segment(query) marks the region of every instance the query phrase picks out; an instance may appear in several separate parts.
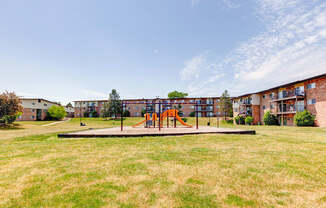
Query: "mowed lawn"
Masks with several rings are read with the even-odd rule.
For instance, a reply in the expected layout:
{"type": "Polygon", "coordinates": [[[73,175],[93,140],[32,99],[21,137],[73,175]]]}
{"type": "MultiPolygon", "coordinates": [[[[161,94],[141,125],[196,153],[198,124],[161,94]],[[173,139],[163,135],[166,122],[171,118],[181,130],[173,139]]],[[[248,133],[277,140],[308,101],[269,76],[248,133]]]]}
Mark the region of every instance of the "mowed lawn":
{"type": "MultiPolygon", "coordinates": [[[[205,135],[170,137],[64,139],[56,137],[56,133],[91,128],[103,128],[120,125],[119,121],[104,121],[100,119],[86,119],[87,127],[80,127],[78,118],[64,123],[46,127],[37,122],[18,122],[13,129],[0,129],[0,207],[148,207],[308,207],[326,207],[326,128],[272,127],[261,126],[253,127],[243,127],[257,130],[257,135],[205,135]]],[[[140,118],[128,118],[124,123],[131,125],[142,119],[140,118]]],[[[201,118],[201,124],[207,124],[207,119],[201,118]]],[[[194,124],[194,118],[188,121],[194,124]]]]}

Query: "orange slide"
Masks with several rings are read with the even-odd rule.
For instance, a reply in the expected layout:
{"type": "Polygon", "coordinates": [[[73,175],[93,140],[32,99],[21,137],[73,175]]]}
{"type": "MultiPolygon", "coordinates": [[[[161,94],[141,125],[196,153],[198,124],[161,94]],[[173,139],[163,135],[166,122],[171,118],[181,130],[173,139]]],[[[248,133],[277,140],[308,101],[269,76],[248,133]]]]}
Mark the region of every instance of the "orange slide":
{"type": "Polygon", "coordinates": [[[161,118],[160,118],[162,122],[162,126],[163,125],[163,121],[166,117],[167,119],[167,116],[171,117],[175,117],[181,124],[188,127],[192,127],[193,126],[186,123],[180,118],[178,114],[178,110],[174,109],[169,109],[171,110],[166,110],[166,111],[162,113],[161,118]]]}
{"type": "Polygon", "coordinates": [[[150,113],[149,115],[148,113],[144,115],[145,119],[145,120],[142,121],[132,126],[132,127],[136,127],[146,122],[146,121],[150,120],[150,113]]]}

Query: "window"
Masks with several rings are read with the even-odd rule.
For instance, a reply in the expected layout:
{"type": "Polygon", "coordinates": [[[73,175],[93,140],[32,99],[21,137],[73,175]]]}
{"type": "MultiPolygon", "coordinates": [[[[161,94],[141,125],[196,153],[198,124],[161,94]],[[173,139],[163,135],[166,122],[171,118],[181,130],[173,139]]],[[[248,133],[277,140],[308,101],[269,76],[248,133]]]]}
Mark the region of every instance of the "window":
{"type": "Polygon", "coordinates": [[[266,108],[265,104],[263,107],[263,110],[267,109],[266,108]]]}
{"type": "Polygon", "coordinates": [[[216,108],[220,108],[219,104],[218,106],[217,104],[216,108]]]}
{"type": "Polygon", "coordinates": [[[270,104],[270,109],[274,109],[274,104],[270,104]]]}
{"type": "Polygon", "coordinates": [[[32,105],[35,105],[35,103],[32,103],[32,105]]]}
{"type": "Polygon", "coordinates": [[[47,104],[44,104],[44,106],[47,106],[47,104]]]}
{"type": "Polygon", "coordinates": [[[31,112],[34,112],[36,110],[32,109],[31,112]]]}
{"type": "Polygon", "coordinates": [[[31,119],[34,119],[34,116],[31,116],[31,119]]]}
{"type": "Polygon", "coordinates": [[[274,93],[270,93],[269,97],[270,95],[270,98],[272,98],[274,97],[274,93]]]}
{"type": "Polygon", "coordinates": [[[308,105],[316,104],[316,99],[314,97],[313,99],[309,99],[308,101],[308,105]]]}
{"type": "Polygon", "coordinates": [[[38,99],[38,103],[41,103],[41,99],[38,99]]]}
{"type": "Polygon", "coordinates": [[[316,84],[315,83],[311,83],[307,85],[307,89],[311,89],[316,88],[316,84]]]}

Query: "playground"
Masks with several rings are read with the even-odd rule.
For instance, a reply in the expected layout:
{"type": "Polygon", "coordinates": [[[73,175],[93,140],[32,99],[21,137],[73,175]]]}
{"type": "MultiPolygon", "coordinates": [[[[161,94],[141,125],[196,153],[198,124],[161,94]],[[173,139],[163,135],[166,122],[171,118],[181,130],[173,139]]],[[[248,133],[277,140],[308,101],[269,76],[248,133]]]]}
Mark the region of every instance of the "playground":
{"type": "Polygon", "coordinates": [[[152,107],[149,112],[146,108],[146,112],[144,115],[144,120],[141,121],[130,126],[125,127],[123,121],[123,117],[121,114],[121,120],[120,127],[91,130],[82,131],[70,133],[66,133],[58,134],[58,137],[64,138],[95,137],[132,137],[155,136],[177,136],[186,135],[209,134],[253,134],[257,133],[253,130],[238,129],[230,128],[220,128],[218,121],[216,127],[210,126],[210,120],[207,124],[207,126],[199,126],[198,117],[198,105],[195,106],[196,120],[195,126],[189,124],[184,121],[179,115],[179,111],[176,109],[167,109],[162,112],[162,103],[158,103],[154,103],[153,107],[152,107]]]}

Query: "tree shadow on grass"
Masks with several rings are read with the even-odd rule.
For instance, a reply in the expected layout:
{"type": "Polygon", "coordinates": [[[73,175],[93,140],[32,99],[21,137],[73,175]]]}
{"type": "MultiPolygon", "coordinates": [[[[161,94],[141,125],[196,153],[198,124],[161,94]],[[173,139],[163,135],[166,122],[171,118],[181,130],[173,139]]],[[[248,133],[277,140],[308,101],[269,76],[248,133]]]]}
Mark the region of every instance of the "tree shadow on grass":
{"type": "Polygon", "coordinates": [[[13,123],[15,124],[0,124],[0,130],[22,130],[26,128],[23,128],[21,124],[13,123]]]}

